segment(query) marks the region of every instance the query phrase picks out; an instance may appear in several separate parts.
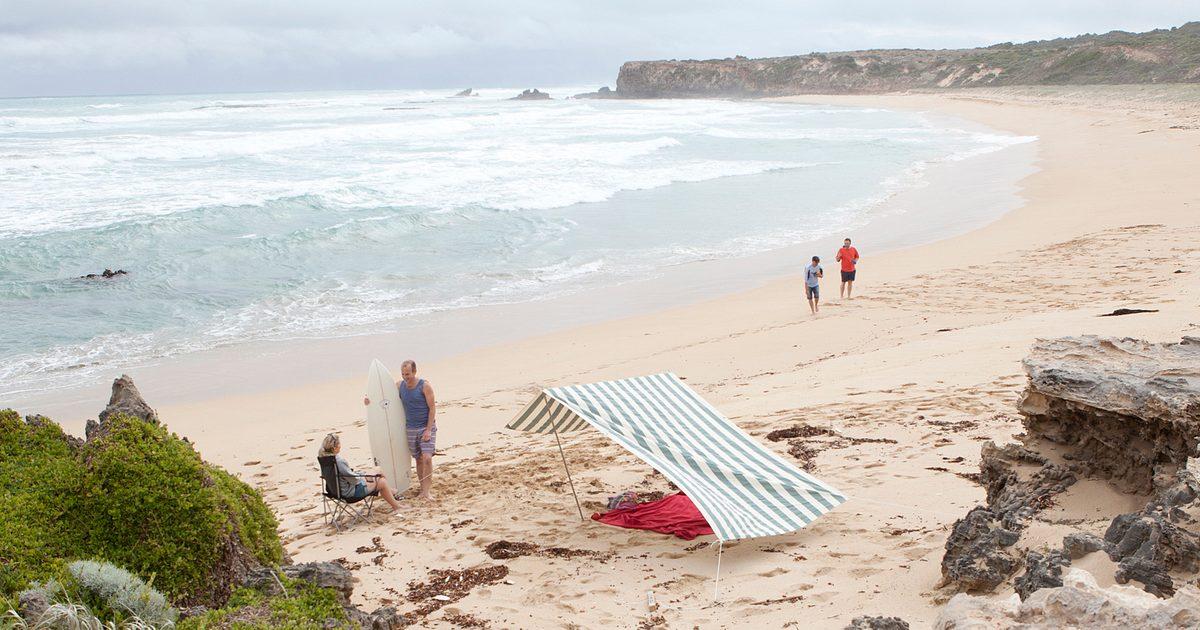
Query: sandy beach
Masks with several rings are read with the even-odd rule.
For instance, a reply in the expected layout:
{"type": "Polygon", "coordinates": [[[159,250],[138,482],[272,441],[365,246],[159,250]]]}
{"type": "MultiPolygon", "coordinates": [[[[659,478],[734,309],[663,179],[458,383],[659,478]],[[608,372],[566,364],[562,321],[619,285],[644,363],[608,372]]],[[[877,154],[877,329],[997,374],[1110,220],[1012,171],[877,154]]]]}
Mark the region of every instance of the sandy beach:
{"type": "MultiPolygon", "coordinates": [[[[422,625],[453,628],[475,618],[496,628],[547,627],[779,627],[841,628],[858,614],[895,615],[924,628],[949,595],[938,590],[939,564],[949,526],[984,497],[972,479],[985,440],[1005,441],[1022,427],[1014,405],[1024,384],[1020,361],[1035,338],[1094,333],[1168,341],[1200,331],[1200,89],[1134,88],[976,90],[933,94],[794,98],[796,102],[913,109],[961,117],[1010,133],[1037,137],[1036,172],[1019,182],[1023,205],[984,227],[931,244],[874,255],[871,242],[855,241],[863,255],[853,300],[838,300],[833,240],[828,246],[821,315],[810,317],[797,276],[705,301],[487,347],[419,366],[439,394],[439,434],[434,506],[408,501],[401,514],[379,514],[341,534],[323,527],[314,456],[322,435],[338,430],[353,466],[369,461],[359,376],[298,387],[158,407],[169,428],[194,441],[205,457],[261,488],[280,518],[286,547],[297,562],[342,558],[360,580],[354,598],[367,609],[388,602],[408,613],[418,608],[404,599],[410,582],[428,581],[431,570],[505,565],[508,576],[425,614],[422,625]],[[799,533],[725,544],[719,591],[714,598],[716,551],[708,536],[693,542],[579,521],[553,438],[507,432],[503,425],[544,387],[660,372],[674,371],[744,429],[789,457],[787,441],[767,442],[766,433],[803,423],[827,428],[842,436],[813,438],[812,472],[849,495],[849,501],[799,533]],[[498,540],[564,550],[493,560],[484,549],[498,540]],[[1101,318],[1117,308],[1153,309],[1148,313],[1101,318]],[[647,590],[662,604],[655,613],[646,609],[647,590]]],[[[587,514],[623,490],[670,492],[666,479],[596,432],[563,437],[566,455],[587,514]]],[[[1055,544],[1067,530],[1101,534],[1111,515],[1143,506],[1146,498],[1121,494],[1100,483],[1079,483],[1026,534],[1055,544]]],[[[396,370],[405,355],[379,356],[396,370]]],[[[153,405],[155,390],[142,390],[153,405]]]]}

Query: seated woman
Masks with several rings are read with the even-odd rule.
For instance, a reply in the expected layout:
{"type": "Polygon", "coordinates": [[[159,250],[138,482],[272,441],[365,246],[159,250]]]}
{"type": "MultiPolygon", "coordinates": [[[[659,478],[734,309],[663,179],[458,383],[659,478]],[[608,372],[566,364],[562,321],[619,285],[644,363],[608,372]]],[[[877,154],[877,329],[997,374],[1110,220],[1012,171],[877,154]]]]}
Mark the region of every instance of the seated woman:
{"type": "Polygon", "coordinates": [[[334,432],[325,436],[319,451],[319,456],[334,456],[338,470],[339,490],[342,497],[347,498],[363,498],[377,489],[380,496],[395,510],[399,510],[400,504],[394,495],[386,479],[382,474],[372,475],[357,472],[351,469],[345,459],[340,454],[340,439],[334,432]]]}

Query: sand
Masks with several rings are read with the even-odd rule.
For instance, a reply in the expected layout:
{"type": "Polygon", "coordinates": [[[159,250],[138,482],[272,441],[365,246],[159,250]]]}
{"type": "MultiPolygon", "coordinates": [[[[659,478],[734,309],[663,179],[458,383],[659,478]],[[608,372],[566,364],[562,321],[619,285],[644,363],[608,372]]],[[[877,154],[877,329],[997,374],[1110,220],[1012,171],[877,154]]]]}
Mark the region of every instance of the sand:
{"type": "MultiPolygon", "coordinates": [[[[388,603],[407,613],[422,608],[421,624],[441,628],[483,619],[492,627],[745,627],[841,628],[857,615],[896,615],[919,627],[929,624],[947,594],[938,590],[939,564],[949,525],[984,497],[972,479],[984,440],[1006,440],[1021,429],[1014,407],[1024,382],[1019,362],[1034,338],[1088,333],[1170,340],[1200,331],[1200,138],[1195,89],[1154,88],[1139,89],[1015,90],[881,96],[799,98],[795,101],[919,109],[963,117],[1006,132],[1037,136],[1037,172],[1020,182],[1024,205],[982,228],[925,246],[876,255],[870,242],[855,242],[863,255],[853,300],[837,300],[836,267],[828,264],[821,314],[810,317],[797,276],[712,300],[505,343],[420,365],[440,399],[435,506],[408,501],[399,515],[378,514],[340,534],[323,527],[314,454],[323,433],[340,431],[350,463],[362,466],[369,460],[359,377],[294,388],[161,407],[160,414],[173,430],[194,440],[203,454],[261,488],[280,518],[287,549],[296,561],[344,559],[360,581],[354,599],[368,610],[388,603]],[[882,444],[812,438],[814,473],[851,496],[849,501],[802,532],[725,544],[719,593],[714,594],[715,549],[708,536],[691,542],[579,521],[552,436],[513,435],[502,427],[541,387],[673,370],[753,436],[802,423],[830,428],[845,436],[896,440],[882,444]],[[407,600],[409,582],[427,582],[431,571],[499,566],[490,582],[458,592],[445,606],[407,600]],[[484,549],[496,540],[579,550],[492,560],[484,549]],[[1158,311],[1118,317],[1097,317],[1121,307],[1158,311]],[[660,610],[647,611],[646,591],[653,591],[660,610]]],[[[670,491],[666,480],[597,433],[565,436],[564,447],[587,513],[621,490],[670,491]]],[[[1110,513],[1140,504],[1098,482],[1078,485],[1030,531],[1051,546],[1067,531],[1102,533],[1110,513]]],[[[791,445],[783,441],[766,443],[786,454],[791,445]]],[[[403,356],[380,356],[397,367],[403,356]]]]}

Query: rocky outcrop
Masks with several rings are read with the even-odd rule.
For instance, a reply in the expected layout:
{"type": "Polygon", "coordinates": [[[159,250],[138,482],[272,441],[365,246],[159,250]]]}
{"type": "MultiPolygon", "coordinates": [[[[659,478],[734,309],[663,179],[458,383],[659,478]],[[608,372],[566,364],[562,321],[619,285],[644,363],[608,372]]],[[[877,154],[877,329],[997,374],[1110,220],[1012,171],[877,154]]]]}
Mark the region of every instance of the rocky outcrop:
{"type": "Polygon", "coordinates": [[[1063,552],[1029,553],[1025,556],[1026,573],[1015,582],[1022,598],[1057,583],[1061,568],[1073,559],[1102,548],[1118,563],[1117,580],[1141,582],[1150,593],[1165,596],[1174,591],[1170,571],[1200,571],[1200,481],[1188,467],[1200,441],[1200,340],[1188,337],[1178,344],[1085,336],[1037,341],[1024,365],[1029,381],[1019,405],[1025,428],[1020,443],[999,447],[989,441],[982,447],[980,481],[987,490],[987,507],[979,506],[953,526],[942,562],[943,583],[959,591],[989,591],[1008,579],[1022,563],[1015,546],[1025,525],[1081,477],[1101,478],[1124,490],[1153,496],[1145,510],[1115,517],[1103,540],[1080,532],[1066,537],[1063,552]]]}
{"type": "Polygon", "coordinates": [[[845,630],[910,630],[910,625],[900,618],[896,617],[870,616],[861,616],[852,620],[850,624],[846,626],[845,630]]]}
{"type": "Polygon", "coordinates": [[[1107,628],[1136,628],[1179,629],[1200,627],[1200,591],[1189,585],[1165,601],[1130,587],[1119,586],[1099,588],[1093,576],[1079,569],[1069,569],[1063,576],[1063,586],[1038,590],[1022,602],[1017,596],[1004,600],[960,594],[952,598],[939,614],[933,626],[937,630],[994,629],[1107,628]]]}
{"type": "Polygon", "coordinates": [[[1084,336],[1039,341],[1023,364],[1030,380],[1019,406],[1028,433],[1065,448],[1064,456],[1080,474],[1104,478],[1129,491],[1146,493],[1164,490],[1177,482],[1177,473],[1190,457],[1196,456],[1200,435],[1200,339],[1186,336],[1182,342],[1157,344],[1133,339],[1116,339],[1084,336]]]}
{"type": "Polygon", "coordinates": [[[98,438],[102,435],[105,422],[114,415],[125,415],[141,419],[152,424],[159,424],[158,413],[144,400],[132,379],[127,375],[123,375],[113,381],[111,396],[107,406],[98,414],[98,421],[89,419],[85,426],[85,435],[88,441],[98,438]]]}
{"type": "Polygon", "coordinates": [[[1083,533],[1073,533],[1064,537],[1063,544],[1064,553],[1069,559],[1074,560],[1079,559],[1093,552],[1101,550],[1105,548],[1105,540],[1091,534],[1083,533]]]}
{"type": "Polygon", "coordinates": [[[465,97],[478,96],[478,94],[473,91],[473,88],[468,88],[459,92],[454,95],[456,97],[465,97]]]}
{"type": "Polygon", "coordinates": [[[1119,32],[1019,44],[1005,43],[984,48],[949,50],[864,50],[757,59],[742,57],[702,60],[630,61],[621,66],[617,81],[617,93],[626,98],[764,97],[803,94],[875,93],[920,89],[958,88],[978,86],[1200,82],[1200,22],[1192,22],[1174,29],[1162,29],[1138,34],[1119,32]]]}
{"type": "Polygon", "coordinates": [[[130,273],[122,269],[119,269],[115,271],[106,268],[102,273],[91,273],[78,277],[81,279],[109,279],[120,276],[127,275],[130,273]]]}
{"type": "Polygon", "coordinates": [[[575,99],[609,99],[618,98],[618,93],[605,85],[594,92],[588,92],[576,94],[571,98],[575,99]]]}
{"type": "Polygon", "coordinates": [[[1027,554],[1025,563],[1026,572],[1015,580],[1015,589],[1019,597],[1023,601],[1036,591],[1043,588],[1059,587],[1063,585],[1062,576],[1063,568],[1070,565],[1070,559],[1065,556],[1063,552],[1053,551],[1045,555],[1031,551],[1027,554]]]}
{"type": "Polygon", "coordinates": [[[979,506],[955,523],[947,541],[942,562],[943,585],[951,586],[956,591],[989,592],[1010,577],[1022,565],[1019,556],[1013,548],[1030,517],[1051,505],[1053,496],[1062,492],[1076,481],[1075,475],[1069,470],[1048,461],[1045,457],[1015,443],[1001,448],[989,441],[982,448],[980,481],[987,490],[987,507],[979,506]]]}
{"type": "MultiPolygon", "coordinates": [[[[352,604],[350,600],[353,593],[355,578],[349,569],[335,562],[312,562],[281,567],[278,571],[285,576],[294,580],[303,580],[322,588],[330,589],[336,592],[349,620],[360,627],[370,630],[387,630],[408,626],[407,620],[392,607],[388,606],[381,607],[370,613],[365,612],[352,604]]],[[[244,585],[255,589],[268,596],[284,595],[282,583],[275,569],[260,568],[252,571],[246,577],[244,585]]]]}
{"type": "Polygon", "coordinates": [[[531,101],[536,100],[550,100],[551,98],[549,94],[535,89],[526,89],[520,94],[507,100],[531,101]]]}
{"type": "Polygon", "coordinates": [[[1020,561],[1011,548],[1020,537],[1019,529],[1008,529],[1003,526],[1002,519],[989,509],[979,506],[970,511],[964,518],[955,522],[946,543],[941,566],[944,584],[952,586],[956,591],[977,592],[989,592],[1013,574],[1020,565],[1020,561]]]}

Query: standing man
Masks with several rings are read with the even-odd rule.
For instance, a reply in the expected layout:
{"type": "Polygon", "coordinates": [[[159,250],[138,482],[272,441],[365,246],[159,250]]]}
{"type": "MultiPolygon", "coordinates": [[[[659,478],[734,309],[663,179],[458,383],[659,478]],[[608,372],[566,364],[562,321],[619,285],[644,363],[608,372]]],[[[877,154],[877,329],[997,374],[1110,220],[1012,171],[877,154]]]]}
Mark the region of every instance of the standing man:
{"type": "Polygon", "coordinates": [[[431,492],[433,468],[432,459],[434,455],[437,429],[436,424],[436,402],[432,387],[423,379],[418,379],[416,375],[417,367],[413,360],[405,360],[401,366],[401,379],[397,384],[400,396],[406,415],[406,432],[410,453],[416,460],[416,468],[420,486],[419,498],[426,500],[434,500],[431,492]]]}
{"type": "Polygon", "coordinates": [[[823,277],[823,270],[820,265],[820,258],[817,256],[813,256],[812,261],[809,265],[805,267],[805,293],[812,315],[816,315],[819,310],[819,279],[823,277]]]}
{"type": "Polygon", "coordinates": [[[859,260],[859,254],[856,248],[852,247],[850,238],[845,238],[843,245],[836,255],[835,259],[841,263],[841,274],[840,297],[848,299],[851,297],[853,284],[856,274],[856,265],[859,260]]]}

